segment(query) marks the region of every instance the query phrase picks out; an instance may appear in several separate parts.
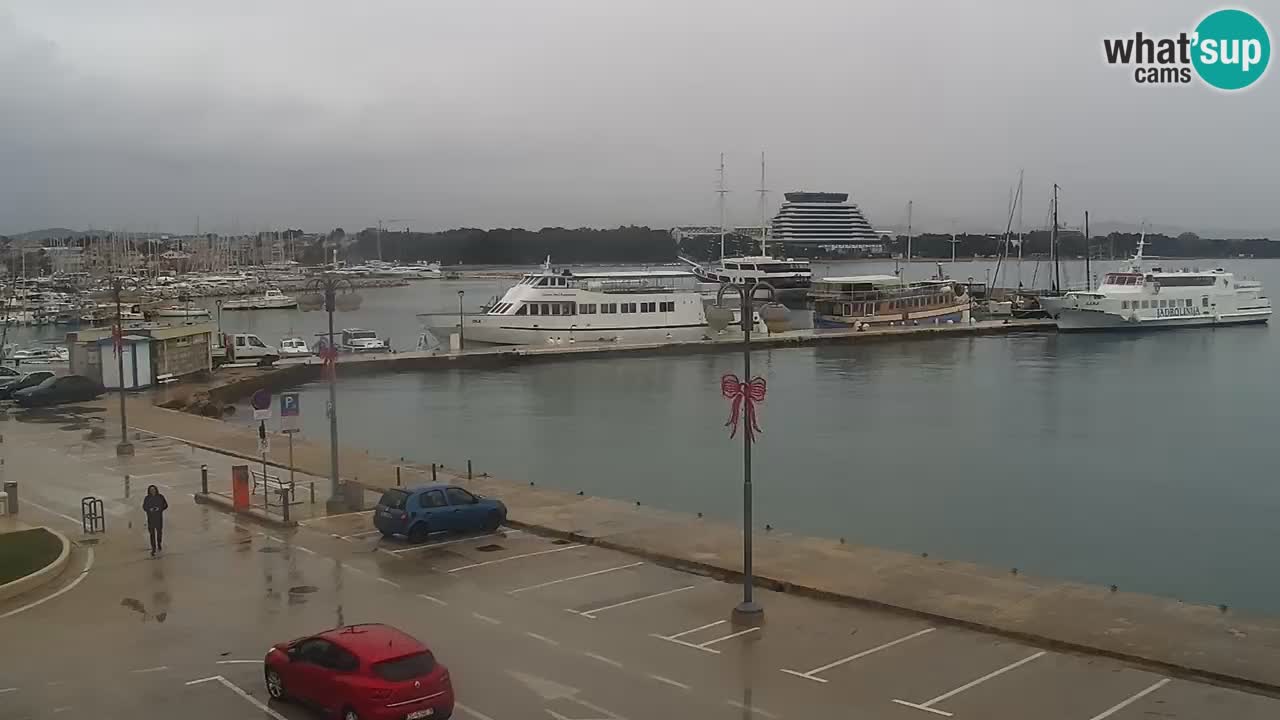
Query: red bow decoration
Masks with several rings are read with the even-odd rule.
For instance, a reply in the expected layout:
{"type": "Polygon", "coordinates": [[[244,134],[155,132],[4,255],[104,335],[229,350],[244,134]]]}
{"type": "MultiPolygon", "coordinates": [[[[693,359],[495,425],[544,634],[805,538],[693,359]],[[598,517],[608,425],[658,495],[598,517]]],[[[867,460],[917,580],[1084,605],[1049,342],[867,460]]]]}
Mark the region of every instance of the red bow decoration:
{"type": "Polygon", "coordinates": [[[766,383],[763,377],[757,376],[744,383],[734,374],[728,373],[722,376],[721,382],[722,396],[732,400],[731,414],[725,425],[731,428],[731,438],[736,435],[739,421],[739,410],[745,399],[745,432],[749,441],[754,441],[755,433],[761,432],[758,425],[755,404],[764,400],[766,393],[766,383]]]}
{"type": "Polygon", "coordinates": [[[319,356],[323,362],[325,376],[329,378],[336,378],[336,361],[338,353],[336,347],[326,344],[319,350],[319,356]]]}

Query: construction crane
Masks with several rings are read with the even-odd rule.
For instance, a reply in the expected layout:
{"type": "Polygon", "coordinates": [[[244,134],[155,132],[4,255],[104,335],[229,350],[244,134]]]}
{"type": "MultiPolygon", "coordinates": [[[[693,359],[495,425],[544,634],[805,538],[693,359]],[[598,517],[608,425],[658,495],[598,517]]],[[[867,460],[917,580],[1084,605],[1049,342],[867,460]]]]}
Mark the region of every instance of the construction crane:
{"type": "Polygon", "coordinates": [[[408,222],[414,220],[413,218],[395,218],[386,220],[379,219],[377,222],[377,250],[378,260],[382,262],[383,258],[381,240],[381,236],[384,223],[390,224],[391,223],[408,222]]]}

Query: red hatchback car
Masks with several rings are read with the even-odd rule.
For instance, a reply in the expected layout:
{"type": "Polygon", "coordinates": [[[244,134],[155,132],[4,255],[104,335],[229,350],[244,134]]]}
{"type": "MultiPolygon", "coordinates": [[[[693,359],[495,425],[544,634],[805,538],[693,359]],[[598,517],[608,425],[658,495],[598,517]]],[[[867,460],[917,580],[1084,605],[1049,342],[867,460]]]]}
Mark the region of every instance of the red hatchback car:
{"type": "Polygon", "coordinates": [[[292,699],[320,710],[327,717],[349,720],[445,720],[451,716],[454,708],[454,695],[447,667],[437,662],[425,644],[399,630],[383,624],[364,624],[343,627],[276,645],[266,655],[264,668],[266,685],[271,698],[278,700],[292,699]]]}

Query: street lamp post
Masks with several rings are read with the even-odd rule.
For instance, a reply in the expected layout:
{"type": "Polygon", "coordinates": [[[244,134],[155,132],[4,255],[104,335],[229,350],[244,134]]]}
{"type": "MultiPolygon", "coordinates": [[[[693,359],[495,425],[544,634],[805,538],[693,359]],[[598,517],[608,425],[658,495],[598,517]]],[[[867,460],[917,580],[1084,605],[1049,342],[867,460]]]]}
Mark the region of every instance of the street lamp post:
{"type": "MultiPolygon", "coordinates": [[[[745,425],[743,435],[743,511],[744,517],[743,540],[743,600],[731,611],[734,624],[758,625],[764,621],[764,608],[754,600],[753,543],[753,510],[752,455],[751,448],[753,440],[752,427],[754,422],[750,402],[742,402],[743,421],[745,425]]],[[[753,319],[752,301],[757,288],[768,289],[771,300],[774,294],[772,286],[755,280],[749,285],[745,283],[722,283],[717,293],[716,306],[721,305],[725,292],[731,288],[738,293],[740,301],[740,320],[743,339],[743,382],[751,384],[750,342],[753,319]]]]}
{"type": "Polygon", "coordinates": [[[220,337],[222,333],[221,316],[223,303],[223,299],[219,298],[215,300],[217,320],[217,331],[220,337]]]}
{"type": "Polygon", "coordinates": [[[122,320],[121,297],[123,279],[118,276],[113,279],[112,287],[115,306],[115,326],[113,334],[113,346],[115,350],[117,364],[120,418],[120,441],[116,447],[117,456],[130,456],[134,454],[134,449],[128,438],[128,431],[123,356],[124,340],[122,320]]]}
{"type": "Polygon", "coordinates": [[[322,277],[312,282],[309,294],[299,298],[299,307],[303,312],[323,308],[327,314],[327,330],[324,347],[321,354],[328,382],[329,398],[327,412],[330,434],[330,496],[325,507],[329,513],[343,512],[348,508],[342,493],[339,471],[338,430],[338,420],[336,400],[336,370],[337,348],[334,336],[334,312],[341,309],[352,310],[358,308],[361,297],[350,289],[350,283],[331,273],[325,273],[322,277]],[[345,284],[347,292],[338,292],[345,284]]]}
{"type": "Polygon", "coordinates": [[[463,304],[464,290],[457,290],[458,300],[459,330],[459,352],[465,349],[464,327],[463,304]]]}

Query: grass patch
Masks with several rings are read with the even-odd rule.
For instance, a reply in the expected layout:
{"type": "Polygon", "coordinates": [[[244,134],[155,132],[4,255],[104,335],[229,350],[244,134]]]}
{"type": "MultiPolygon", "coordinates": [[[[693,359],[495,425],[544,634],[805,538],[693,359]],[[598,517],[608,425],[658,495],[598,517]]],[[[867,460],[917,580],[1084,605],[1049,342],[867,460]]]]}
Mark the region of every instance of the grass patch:
{"type": "Polygon", "coordinates": [[[39,570],[56,560],[61,553],[62,545],[58,537],[43,528],[36,528],[14,532],[0,534],[0,585],[7,583],[39,570]]]}

